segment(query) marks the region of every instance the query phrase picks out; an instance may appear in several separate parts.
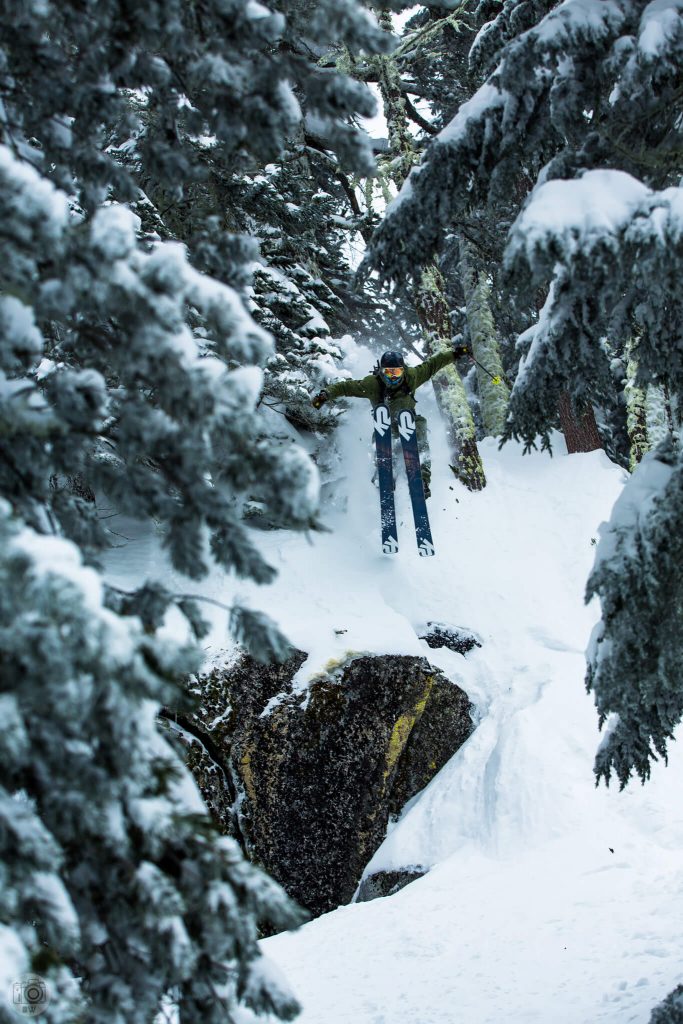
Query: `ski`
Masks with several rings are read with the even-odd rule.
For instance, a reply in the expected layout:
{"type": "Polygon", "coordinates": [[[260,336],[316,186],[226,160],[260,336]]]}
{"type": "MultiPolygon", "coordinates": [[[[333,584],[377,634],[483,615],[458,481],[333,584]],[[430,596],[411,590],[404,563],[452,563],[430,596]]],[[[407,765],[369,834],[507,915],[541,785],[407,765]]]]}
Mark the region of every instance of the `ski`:
{"type": "Polygon", "coordinates": [[[422,479],[419,453],[417,441],[416,424],[414,415],[411,410],[404,409],[399,412],[397,421],[398,431],[401,440],[412,507],[415,526],[417,545],[420,557],[426,557],[435,555],[422,479]]]}
{"type": "Polygon", "coordinates": [[[398,548],[394,494],[392,454],[392,435],[390,410],[386,404],[380,404],[373,409],[374,434],[376,450],[377,473],[379,486],[382,551],[387,554],[394,554],[398,552],[398,548]]]}

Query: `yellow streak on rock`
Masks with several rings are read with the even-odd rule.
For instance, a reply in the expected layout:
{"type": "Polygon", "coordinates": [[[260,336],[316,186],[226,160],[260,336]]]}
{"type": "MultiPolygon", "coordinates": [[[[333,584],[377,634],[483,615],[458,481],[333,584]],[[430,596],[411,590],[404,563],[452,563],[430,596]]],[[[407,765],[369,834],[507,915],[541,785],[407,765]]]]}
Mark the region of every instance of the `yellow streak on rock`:
{"type": "Polygon", "coordinates": [[[253,778],[253,773],[251,764],[251,760],[253,749],[248,747],[240,759],[239,763],[241,776],[248,796],[252,803],[256,803],[256,791],[253,778]]]}
{"type": "Polygon", "coordinates": [[[429,698],[434,681],[434,677],[430,675],[426,681],[426,686],[421,697],[412,709],[406,712],[398,718],[394,725],[389,741],[386,758],[386,766],[384,774],[385,783],[397,763],[404,750],[409,737],[412,730],[424,711],[426,705],[429,698]]]}

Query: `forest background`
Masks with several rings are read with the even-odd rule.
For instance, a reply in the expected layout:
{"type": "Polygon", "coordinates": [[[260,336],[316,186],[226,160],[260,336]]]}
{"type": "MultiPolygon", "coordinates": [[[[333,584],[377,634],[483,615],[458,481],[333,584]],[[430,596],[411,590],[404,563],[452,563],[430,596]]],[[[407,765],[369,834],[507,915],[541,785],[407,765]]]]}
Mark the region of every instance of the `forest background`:
{"type": "MultiPolygon", "coordinates": [[[[334,428],[344,409],[314,411],[309,397],[338,373],[340,336],[352,334],[378,349],[398,346],[417,357],[463,341],[473,353],[435,381],[455,475],[473,491],[486,483],[476,444],[484,435],[544,444],[560,424],[575,451],[599,446],[633,474],[587,588],[602,601],[603,623],[589,656],[588,679],[607,735],[595,762],[598,780],[646,778],[681,717],[683,488],[680,424],[683,202],[680,190],[683,15],[675,0],[445,2],[419,6],[394,23],[405,4],[365,5],[358,0],[227,0],[76,3],[0,4],[0,201],[4,256],[0,274],[0,586],[3,735],[0,741],[0,934],[7,984],[30,968],[51,982],[47,1020],[148,1020],[170,996],[184,1020],[225,1021],[241,1003],[289,1020],[297,1004],[262,968],[259,927],[294,924],[298,912],[275,885],[248,865],[234,844],[212,830],[177,755],[155,726],[159,707],[180,699],[179,681],[198,668],[205,625],[198,602],[151,582],[130,593],[105,584],[100,567],[120,514],[153,521],[174,567],[195,582],[214,564],[264,584],[274,577],[251,526],[317,530],[320,488],[335,460],[334,428]],[[175,644],[158,630],[172,605],[185,616],[189,635],[175,644]],[[371,138],[362,127],[381,104],[387,137],[371,138]],[[278,427],[283,419],[300,433],[301,445],[278,427]]],[[[264,615],[236,604],[229,615],[234,638],[263,661],[284,656],[287,641],[264,615]]]]}

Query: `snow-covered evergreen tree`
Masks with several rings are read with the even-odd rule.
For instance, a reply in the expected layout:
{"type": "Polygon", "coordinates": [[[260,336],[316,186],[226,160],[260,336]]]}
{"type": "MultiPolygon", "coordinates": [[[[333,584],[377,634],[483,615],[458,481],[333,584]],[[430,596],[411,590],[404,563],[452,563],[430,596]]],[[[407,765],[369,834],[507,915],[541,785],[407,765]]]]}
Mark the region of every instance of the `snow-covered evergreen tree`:
{"type": "MultiPolygon", "coordinates": [[[[3,959],[15,973],[38,971],[51,986],[47,1020],[148,1021],[171,999],[182,1021],[233,1021],[240,1003],[287,1020],[297,1005],[261,957],[256,943],[259,921],[287,927],[297,916],[279,889],[244,862],[237,848],[214,832],[179,757],[155,729],[156,711],[178,694],[176,683],[199,664],[191,637],[206,630],[196,606],[185,598],[175,602],[187,618],[187,644],[170,644],[155,635],[175,597],[150,580],[132,595],[105,588],[95,567],[108,538],[97,508],[103,495],[120,512],[157,522],[174,567],[194,579],[205,574],[210,559],[239,575],[266,582],[274,576],[241,520],[243,497],[256,488],[278,523],[306,528],[316,515],[316,471],[302,450],[272,451],[259,417],[264,365],[274,354],[273,342],[243,301],[258,253],[253,244],[235,235],[223,181],[238,181],[281,156],[309,117],[329,150],[367,170],[372,154],[346,115],[373,109],[365,88],[318,63],[313,47],[335,42],[375,49],[385,44],[375,21],[356,0],[267,7],[249,0],[195,4],[165,0],[134,9],[115,0],[93,3],[38,1],[0,7],[0,207],[4,239],[0,283],[0,655],[6,734],[0,748],[0,902],[3,959]]],[[[234,608],[231,619],[236,637],[259,658],[282,656],[285,641],[260,614],[234,608]]],[[[10,1020],[9,992],[2,988],[0,1014],[10,1020]]],[[[309,287],[328,295],[312,273],[309,287]]]]}
{"type": "Polygon", "coordinates": [[[277,163],[270,163],[259,175],[243,176],[237,208],[243,218],[241,229],[259,240],[260,254],[255,266],[249,302],[254,318],[274,336],[275,353],[266,366],[262,401],[287,417],[291,423],[304,429],[321,429],[332,417],[317,412],[310,406],[311,391],[320,389],[342,356],[335,340],[348,333],[362,333],[366,338],[379,321],[372,295],[365,295],[355,287],[349,256],[348,236],[355,231],[341,179],[346,177],[333,155],[314,148],[315,138],[303,138],[299,146],[293,146],[277,163]]]}
{"type": "Polygon", "coordinates": [[[680,683],[683,660],[683,594],[680,577],[682,551],[681,520],[683,513],[683,471],[680,458],[680,444],[668,439],[643,458],[616,504],[609,524],[603,525],[595,565],[588,584],[588,596],[600,595],[604,618],[595,631],[591,647],[588,684],[594,690],[601,722],[607,722],[606,734],[596,760],[597,777],[608,781],[613,772],[623,787],[635,771],[644,781],[649,777],[651,760],[666,756],[667,745],[683,713],[683,694],[680,683]]]}
{"type": "Polygon", "coordinates": [[[353,227],[348,214],[349,171],[372,173],[373,161],[364,133],[352,128],[340,115],[373,113],[374,100],[366,90],[313,58],[332,43],[371,49],[388,45],[388,40],[360,5],[345,5],[343,17],[336,4],[306,3],[280,5],[287,19],[280,40],[280,53],[294,85],[292,104],[300,108],[300,116],[277,153],[255,149],[248,138],[240,160],[215,134],[198,136],[190,125],[180,124],[179,135],[199,170],[177,197],[158,179],[146,173],[143,139],[157,116],[132,93],[130,99],[140,121],[132,135],[126,123],[112,140],[116,159],[129,168],[142,190],[134,207],[150,230],[160,235],[180,238],[188,245],[192,261],[200,269],[242,289],[254,318],[272,333],[276,351],[264,369],[263,401],[302,428],[321,427],[330,419],[311,410],[309,397],[340,354],[331,337],[367,327],[374,315],[373,304],[355,289],[348,257],[348,236],[353,227]],[[234,267],[235,256],[242,257],[242,267],[234,267]]]}
{"type": "Polygon", "coordinates": [[[678,186],[663,188],[673,171],[669,156],[679,131],[680,97],[676,91],[683,44],[680,11],[675,4],[615,4],[589,10],[573,0],[555,6],[506,4],[499,18],[479,34],[474,54],[494,69],[487,80],[428,147],[421,165],[413,170],[396,205],[378,231],[374,258],[393,276],[411,275],[417,259],[437,248],[445,226],[479,203],[505,204],[521,176],[544,166],[541,179],[511,229],[505,257],[508,276],[521,304],[544,288],[548,295],[536,324],[521,339],[522,362],[511,398],[511,432],[530,443],[554,424],[559,397],[566,391],[579,404],[598,400],[612,389],[610,354],[636,325],[639,335],[639,384],[655,383],[678,394],[681,358],[678,186]],[[596,167],[609,159],[610,169],[596,167]]]}
{"type": "MultiPolygon", "coordinates": [[[[389,182],[396,188],[401,187],[418,157],[419,146],[411,129],[411,119],[427,131],[431,130],[431,124],[420,115],[411,102],[402,78],[405,67],[405,55],[420,49],[420,42],[442,32],[452,22],[457,23],[457,16],[452,14],[438,18],[437,25],[410,32],[393,53],[376,57],[370,61],[353,63],[353,71],[360,79],[377,82],[388,133],[388,148],[380,161],[380,173],[385,202],[390,199],[389,182]]],[[[477,490],[485,486],[485,476],[477,446],[475,424],[462,380],[456,367],[451,365],[439,373],[434,382],[437,402],[445,424],[450,452],[450,466],[457,477],[470,489],[477,490]]],[[[415,285],[410,296],[422,329],[424,346],[430,355],[453,345],[453,333],[443,275],[433,259],[424,260],[419,274],[413,274],[415,285]]],[[[393,29],[389,11],[385,10],[379,20],[388,33],[393,29]]]]}
{"type": "MultiPolygon", "coordinates": [[[[551,313],[559,342],[540,340],[550,326],[545,313],[540,319],[533,375],[527,358],[523,381],[514,389],[513,410],[517,424],[535,410],[535,422],[525,424],[525,436],[541,431],[555,413],[558,396],[566,386],[578,403],[598,399],[610,382],[601,336],[621,330],[628,337],[628,318],[639,302],[640,288],[630,272],[633,254],[622,250],[630,282],[623,302],[618,282],[609,277],[608,249],[621,244],[613,235],[641,213],[634,206],[635,173],[650,187],[659,188],[675,174],[670,155],[677,135],[680,100],[676,90],[679,63],[678,8],[674,5],[621,4],[600,6],[595,13],[569,0],[546,12],[543,4],[507,4],[497,21],[480,32],[474,53],[495,70],[427,149],[422,164],[412,171],[398,202],[378,231],[374,256],[387,273],[403,278],[415,275],[415,260],[438,249],[444,230],[467,211],[489,202],[495,209],[508,207],[511,194],[525,199],[521,183],[544,169],[539,185],[514,226],[507,251],[507,271],[521,302],[556,279],[545,310],[551,313]],[[579,244],[567,245],[578,235],[591,242],[584,265],[579,244]],[[582,331],[592,333],[584,347],[573,341],[582,331]],[[578,203],[590,193],[588,209],[579,212],[578,203]],[[625,172],[597,170],[604,162],[625,172]],[[589,279],[596,299],[586,299],[589,279]],[[565,179],[582,172],[585,176],[574,183],[565,179]],[[595,280],[598,265],[602,266],[603,280],[595,280]]],[[[644,339],[642,354],[644,375],[654,375],[644,339]]],[[[660,291],[669,293],[669,281],[659,282],[660,291]]],[[[646,316],[646,308],[638,309],[637,323],[646,316]]],[[[635,245],[639,224],[628,238],[635,245]]],[[[678,374],[676,361],[668,373],[678,374]]]]}
{"type": "Polygon", "coordinates": [[[181,245],[169,241],[147,250],[138,243],[136,216],[122,206],[105,206],[85,221],[69,216],[67,197],[5,149],[0,151],[1,207],[12,234],[1,276],[6,290],[3,307],[4,372],[12,377],[4,391],[4,418],[9,422],[3,438],[4,493],[32,527],[41,530],[55,526],[87,549],[96,549],[107,541],[97,516],[97,505],[75,490],[70,481],[77,477],[95,493],[106,494],[118,510],[141,518],[152,516],[165,526],[165,540],[175,566],[195,579],[206,572],[205,529],[213,557],[227,568],[266,581],[273,576],[241,526],[234,497],[255,475],[272,482],[271,503],[290,524],[305,524],[314,513],[313,472],[304,454],[295,450],[283,460],[255,436],[254,413],[260,391],[261,371],[237,365],[262,362],[271,353],[270,339],[249,317],[234,290],[193,270],[181,245]],[[49,359],[40,361],[43,345],[38,322],[49,336],[49,359]],[[187,321],[189,307],[201,333],[195,338],[187,321]]]}
{"type": "MultiPolygon", "coordinates": [[[[296,1002],[262,959],[257,945],[259,921],[283,927],[297,920],[292,906],[277,885],[245,863],[236,843],[215,833],[187,770],[155,727],[158,707],[177,700],[181,675],[197,668],[197,650],[154,638],[139,618],[121,618],[106,607],[106,595],[95,570],[82,566],[78,550],[68,541],[39,534],[21,524],[4,500],[0,508],[0,651],[4,728],[0,753],[0,811],[3,864],[0,880],[3,973],[37,973],[50,985],[46,1020],[130,1021],[148,1024],[166,998],[177,1003],[182,1021],[232,1021],[239,1002],[288,1020],[297,1012],[296,1002]]],[[[14,1019],[10,991],[2,990],[2,1020],[14,1019]]]]}

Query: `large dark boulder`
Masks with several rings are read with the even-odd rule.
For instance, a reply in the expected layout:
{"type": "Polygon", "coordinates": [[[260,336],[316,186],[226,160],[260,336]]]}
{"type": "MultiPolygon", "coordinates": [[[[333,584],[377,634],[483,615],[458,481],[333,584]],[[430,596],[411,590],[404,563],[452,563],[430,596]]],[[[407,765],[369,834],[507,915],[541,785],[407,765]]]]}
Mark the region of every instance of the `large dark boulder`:
{"type": "Polygon", "coordinates": [[[306,656],[297,651],[283,666],[263,666],[246,657],[229,667],[217,669],[198,682],[200,709],[190,716],[168,714],[174,729],[186,744],[187,759],[219,826],[237,837],[248,855],[281,883],[291,896],[316,916],[352,899],[363,869],[385,836],[388,820],[435,775],[471,732],[470,702],[464,692],[420,656],[361,656],[330,669],[303,694],[292,692],[291,681],[306,656]]]}

